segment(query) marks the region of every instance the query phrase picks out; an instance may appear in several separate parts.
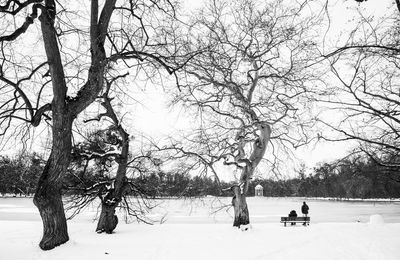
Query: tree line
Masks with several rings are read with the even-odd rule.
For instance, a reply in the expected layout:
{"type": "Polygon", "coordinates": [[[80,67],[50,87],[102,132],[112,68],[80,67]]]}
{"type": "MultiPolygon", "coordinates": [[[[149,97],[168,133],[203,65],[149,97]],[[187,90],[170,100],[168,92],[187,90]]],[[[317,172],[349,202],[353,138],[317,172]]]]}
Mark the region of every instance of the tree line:
{"type": "MultiPolygon", "coordinates": [[[[260,184],[264,189],[264,196],[273,197],[293,196],[298,197],[321,197],[344,198],[359,198],[363,199],[372,198],[400,198],[400,181],[389,174],[385,173],[384,169],[372,161],[365,158],[358,160],[352,159],[345,159],[328,163],[324,163],[313,169],[312,173],[306,175],[304,168],[300,170],[298,176],[285,180],[257,179],[252,184],[252,186],[260,184]]],[[[254,195],[254,188],[251,187],[249,195],[254,195]]]]}
{"type": "MultiPolygon", "coordinates": [[[[249,185],[249,196],[255,196],[255,186],[259,184],[264,188],[264,196],[271,197],[285,197],[289,196],[302,197],[366,198],[400,198],[400,180],[394,175],[366,156],[354,156],[348,158],[321,164],[313,169],[310,173],[306,173],[306,169],[304,165],[300,168],[296,177],[286,179],[256,178],[249,185]]],[[[146,175],[131,178],[131,182],[142,188],[143,194],[149,198],[172,197],[201,197],[209,195],[214,196],[231,196],[230,192],[221,192],[221,188],[227,188],[233,186],[234,182],[218,181],[208,176],[191,176],[189,173],[154,171],[146,175]]],[[[0,156],[0,194],[6,194],[33,195],[40,175],[46,161],[37,153],[21,155],[14,158],[0,156]]],[[[99,168],[91,167],[80,180],[85,182],[85,186],[90,186],[100,182],[111,181],[99,168]]],[[[73,187],[80,187],[76,179],[80,172],[71,168],[64,182],[63,193],[67,195],[77,194],[78,190],[73,187]]]]}
{"type": "Polygon", "coordinates": [[[7,156],[0,156],[0,194],[4,195],[7,193],[25,195],[30,195],[34,194],[37,184],[38,180],[43,169],[44,160],[36,153],[26,155],[22,156],[21,155],[14,158],[11,158],[7,156]]]}

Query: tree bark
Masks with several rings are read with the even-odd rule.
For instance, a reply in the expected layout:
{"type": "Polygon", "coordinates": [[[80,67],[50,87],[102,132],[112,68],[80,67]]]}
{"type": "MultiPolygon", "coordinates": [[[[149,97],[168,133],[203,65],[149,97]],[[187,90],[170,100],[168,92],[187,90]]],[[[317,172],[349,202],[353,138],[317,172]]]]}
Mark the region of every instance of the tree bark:
{"type": "Polygon", "coordinates": [[[118,219],[114,212],[116,208],[122,200],[123,195],[127,186],[127,181],[126,174],[128,162],[129,150],[129,135],[124,129],[119,120],[112,107],[110,98],[107,96],[111,85],[111,83],[107,85],[107,90],[103,97],[104,101],[102,104],[106,110],[106,114],[113,122],[115,127],[119,134],[121,138],[121,153],[116,159],[117,164],[118,162],[118,167],[115,179],[111,188],[107,190],[105,195],[100,194],[100,198],[102,203],[102,208],[96,231],[98,233],[107,232],[105,233],[111,234],[116,227],[118,223],[118,219]]]}
{"type": "MultiPolygon", "coordinates": [[[[108,189],[103,198],[100,193],[101,204],[102,202],[102,207],[100,216],[96,230],[97,233],[105,232],[111,234],[116,227],[118,223],[118,219],[115,214],[115,210],[119,204],[122,200],[122,197],[127,186],[126,169],[127,165],[127,161],[128,143],[125,143],[122,154],[127,154],[118,160],[118,168],[116,178],[113,184],[114,187],[108,189]]],[[[125,139],[126,141],[129,139],[125,139]]]]}
{"type": "Polygon", "coordinates": [[[115,210],[117,206],[117,204],[109,205],[103,201],[102,202],[102,207],[100,216],[96,230],[97,234],[98,233],[106,232],[107,234],[111,234],[116,227],[118,223],[118,219],[116,215],[115,214],[115,210]]]}
{"type": "Polygon", "coordinates": [[[232,200],[232,202],[234,209],[234,221],[233,226],[236,227],[240,228],[242,224],[243,225],[248,225],[250,222],[249,213],[246,200],[246,194],[242,193],[241,191],[241,187],[239,186],[234,186],[233,188],[234,196],[232,200]]]}
{"type": "Polygon", "coordinates": [[[46,179],[41,179],[34,197],[34,203],[39,210],[42,219],[43,225],[43,236],[41,240],[39,245],[41,249],[45,250],[49,250],[66,242],[69,240],[66,221],[61,195],[60,189],[56,187],[52,184],[46,179]]]}
{"type": "Polygon", "coordinates": [[[36,192],[33,200],[39,211],[43,222],[43,237],[39,245],[42,250],[49,250],[68,241],[69,239],[67,229],[67,225],[63,205],[61,193],[62,182],[62,178],[65,174],[70,162],[72,127],[72,117],[63,115],[63,116],[55,115],[53,118],[53,144],[52,151],[41,176],[39,180],[36,192]]]}
{"type": "MultiPolygon", "coordinates": [[[[100,20],[96,23],[97,19],[92,19],[91,30],[97,35],[91,35],[92,47],[94,40],[96,44],[94,49],[92,48],[92,59],[88,81],[79,91],[76,98],[72,99],[67,97],[67,85],[65,79],[64,69],[61,58],[56,31],[54,27],[54,22],[56,18],[56,2],[53,0],[45,0],[45,6],[41,8],[42,12],[39,18],[42,32],[45,50],[48,61],[52,84],[53,94],[53,100],[51,105],[52,113],[52,151],[45,168],[39,180],[38,186],[34,198],[34,203],[37,207],[40,213],[43,223],[43,237],[39,245],[44,250],[49,250],[68,241],[69,240],[65,215],[62,200],[61,190],[63,178],[70,163],[70,158],[72,146],[72,122],[77,115],[93,102],[103,87],[103,82],[105,63],[104,39],[106,32],[115,4],[116,0],[106,0],[100,20]]],[[[93,11],[97,15],[98,7],[93,11]]],[[[93,3],[97,5],[98,1],[93,0],[93,3]]]]}
{"type": "Polygon", "coordinates": [[[114,183],[114,187],[109,188],[104,195],[100,194],[100,197],[102,205],[101,212],[97,226],[96,231],[98,233],[106,232],[108,234],[112,233],[116,227],[118,223],[118,219],[116,215],[115,216],[115,211],[119,204],[122,200],[123,193],[127,184],[127,179],[124,172],[122,179],[118,180],[118,173],[116,179],[114,183]]]}
{"type": "MultiPolygon", "coordinates": [[[[260,133],[258,137],[253,144],[253,148],[252,152],[247,161],[246,166],[243,167],[240,179],[239,185],[231,187],[233,192],[234,192],[234,196],[232,202],[234,209],[234,221],[233,226],[239,228],[243,225],[247,225],[250,224],[249,212],[246,200],[246,196],[248,189],[249,183],[253,175],[254,171],[262,159],[265,153],[267,145],[270,139],[271,132],[271,128],[268,124],[264,123],[264,124],[259,123],[257,127],[260,133]]],[[[243,161],[242,156],[235,161],[239,162],[243,161]]],[[[247,228],[243,229],[247,231],[247,228]]]]}

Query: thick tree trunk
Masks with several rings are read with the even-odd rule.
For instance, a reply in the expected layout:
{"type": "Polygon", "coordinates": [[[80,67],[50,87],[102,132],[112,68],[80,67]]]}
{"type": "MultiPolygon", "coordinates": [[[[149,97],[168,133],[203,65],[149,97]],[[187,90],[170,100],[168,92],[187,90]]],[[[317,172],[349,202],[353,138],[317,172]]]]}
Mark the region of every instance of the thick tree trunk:
{"type": "Polygon", "coordinates": [[[45,250],[49,250],[66,242],[69,240],[65,215],[62,200],[60,189],[49,183],[47,179],[45,179],[40,181],[39,185],[34,197],[34,203],[39,210],[43,223],[43,237],[39,245],[41,249],[45,250]]]}
{"type": "MultiPolygon", "coordinates": [[[[97,234],[98,233],[106,232],[108,235],[112,233],[116,227],[118,223],[118,219],[116,215],[115,216],[115,211],[119,204],[122,200],[122,198],[127,182],[125,175],[124,174],[120,180],[117,173],[117,177],[114,182],[114,186],[107,190],[105,194],[100,195],[102,206],[100,215],[96,230],[97,234]]],[[[121,168],[121,165],[118,167],[121,168]]]]}
{"type": "Polygon", "coordinates": [[[118,223],[118,219],[116,215],[115,216],[115,211],[117,204],[110,205],[106,204],[108,203],[102,202],[102,207],[100,216],[96,230],[97,234],[98,233],[106,232],[107,234],[111,234],[116,227],[118,223]]]}
{"type": "Polygon", "coordinates": [[[234,196],[232,200],[232,202],[234,209],[234,221],[233,226],[239,228],[243,225],[247,225],[250,223],[248,207],[247,208],[246,196],[245,194],[241,192],[241,188],[238,186],[234,186],[233,188],[234,196]]]}
{"type": "Polygon", "coordinates": [[[72,117],[65,115],[59,116],[53,115],[53,142],[52,151],[41,176],[39,180],[35,195],[33,200],[39,211],[43,222],[43,237],[39,245],[44,250],[49,250],[68,241],[69,239],[67,229],[67,225],[63,205],[61,193],[62,181],[70,162],[72,127],[72,117]]]}
{"type": "Polygon", "coordinates": [[[91,24],[91,45],[92,59],[89,71],[88,80],[86,84],[80,88],[75,98],[68,98],[67,93],[68,88],[65,79],[64,68],[61,55],[58,46],[58,41],[54,23],[56,19],[56,1],[52,0],[45,0],[41,10],[40,20],[45,50],[47,56],[53,91],[53,100],[51,104],[52,116],[52,151],[45,168],[40,178],[34,198],[34,204],[38,207],[43,223],[43,237],[40,243],[40,247],[44,250],[49,250],[68,241],[67,225],[62,201],[61,192],[62,182],[70,162],[72,129],[72,123],[74,119],[81,112],[94,101],[103,87],[104,68],[106,64],[105,59],[104,42],[107,30],[115,4],[116,0],[105,1],[104,7],[99,19],[98,16],[98,1],[92,1],[91,24]]]}

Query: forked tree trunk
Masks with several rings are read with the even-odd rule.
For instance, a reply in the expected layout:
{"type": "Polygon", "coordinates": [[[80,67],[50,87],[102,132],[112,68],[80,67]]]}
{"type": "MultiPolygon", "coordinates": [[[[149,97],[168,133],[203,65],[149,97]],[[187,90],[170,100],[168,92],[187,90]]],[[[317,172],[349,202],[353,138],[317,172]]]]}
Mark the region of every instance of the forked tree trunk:
{"type": "Polygon", "coordinates": [[[104,69],[106,64],[105,59],[104,43],[109,22],[115,6],[115,0],[105,1],[104,7],[99,19],[98,14],[98,1],[93,0],[91,8],[91,18],[90,31],[92,59],[88,75],[88,80],[86,84],[80,88],[75,98],[69,98],[67,95],[67,86],[62,59],[58,45],[58,41],[54,23],[56,19],[56,1],[52,0],[45,0],[41,9],[40,21],[46,55],[47,57],[53,92],[53,99],[51,104],[52,116],[52,151],[45,168],[39,180],[38,186],[34,198],[34,203],[37,207],[40,213],[43,223],[43,237],[40,243],[40,247],[44,250],[49,250],[68,241],[67,225],[62,201],[61,192],[62,182],[70,162],[71,149],[72,125],[74,118],[95,100],[98,94],[103,87],[103,83],[104,69]]]}
{"type": "MultiPolygon", "coordinates": [[[[249,183],[251,179],[256,168],[265,154],[267,144],[270,139],[271,129],[268,124],[259,124],[258,129],[260,132],[258,139],[254,141],[253,146],[252,152],[248,159],[243,160],[243,156],[236,158],[236,162],[241,162],[246,161],[246,166],[243,167],[240,179],[239,185],[233,186],[232,189],[234,196],[232,202],[234,209],[234,221],[233,226],[240,228],[242,225],[246,225],[250,224],[249,212],[246,200],[246,195],[248,191],[249,183]]],[[[247,230],[247,227],[243,229],[243,230],[247,230]]]]}

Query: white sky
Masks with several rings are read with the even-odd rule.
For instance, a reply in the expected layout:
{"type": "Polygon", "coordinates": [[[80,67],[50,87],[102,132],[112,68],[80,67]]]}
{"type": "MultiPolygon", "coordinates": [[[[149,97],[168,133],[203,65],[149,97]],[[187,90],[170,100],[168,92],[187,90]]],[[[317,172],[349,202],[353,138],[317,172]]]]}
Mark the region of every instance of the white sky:
{"type": "MultiPolygon", "coordinates": [[[[181,130],[190,129],[189,123],[184,112],[179,107],[172,111],[167,107],[168,99],[156,89],[148,89],[146,92],[147,98],[151,99],[151,106],[142,106],[142,110],[136,112],[138,116],[135,119],[135,125],[140,128],[143,132],[156,136],[160,136],[164,134],[172,134],[177,130],[181,130]]],[[[388,9],[392,2],[391,0],[370,0],[361,5],[352,0],[335,0],[329,2],[330,9],[329,9],[331,24],[328,36],[336,40],[339,33],[346,28],[351,28],[354,23],[353,17],[357,14],[357,10],[360,10],[366,17],[372,15],[379,17],[388,13],[388,9]]],[[[347,154],[355,143],[347,142],[322,142],[297,149],[294,154],[301,161],[294,161],[298,165],[302,160],[308,167],[312,167],[321,162],[328,162],[340,158],[347,154]]],[[[192,11],[201,7],[204,1],[198,0],[184,0],[184,7],[192,11]]],[[[291,175],[294,173],[287,173],[291,175]]]]}
{"type": "MultiPolygon", "coordinates": [[[[160,138],[165,135],[173,135],[182,131],[189,130],[191,127],[190,119],[187,118],[187,114],[179,107],[172,109],[167,106],[169,100],[166,94],[159,88],[150,85],[142,92],[136,92],[135,97],[143,103],[132,107],[132,127],[139,132],[143,132],[155,139],[160,138]]],[[[372,15],[381,16],[388,12],[388,7],[393,2],[390,0],[370,0],[360,5],[353,0],[336,0],[329,1],[330,7],[331,26],[329,35],[337,35],[343,28],[350,28],[352,23],[352,18],[356,13],[357,9],[361,10],[367,16],[372,15]]],[[[326,161],[330,161],[343,156],[350,148],[349,143],[320,143],[298,149],[295,153],[298,158],[306,163],[307,166],[312,167],[319,162],[326,161]]],[[[184,0],[184,7],[191,11],[201,7],[203,1],[184,0]]],[[[10,147],[0,152],[2,154],[7,154],[16,147],[10,147]]],[[[33,138],[32,146],[36,146],[35,142],[37,139],[33,138]]],[[[37,129],[36,134],[44,130],[37,129]]],[[[43,144],[43,141],[38,142],[43,144]]]]}

